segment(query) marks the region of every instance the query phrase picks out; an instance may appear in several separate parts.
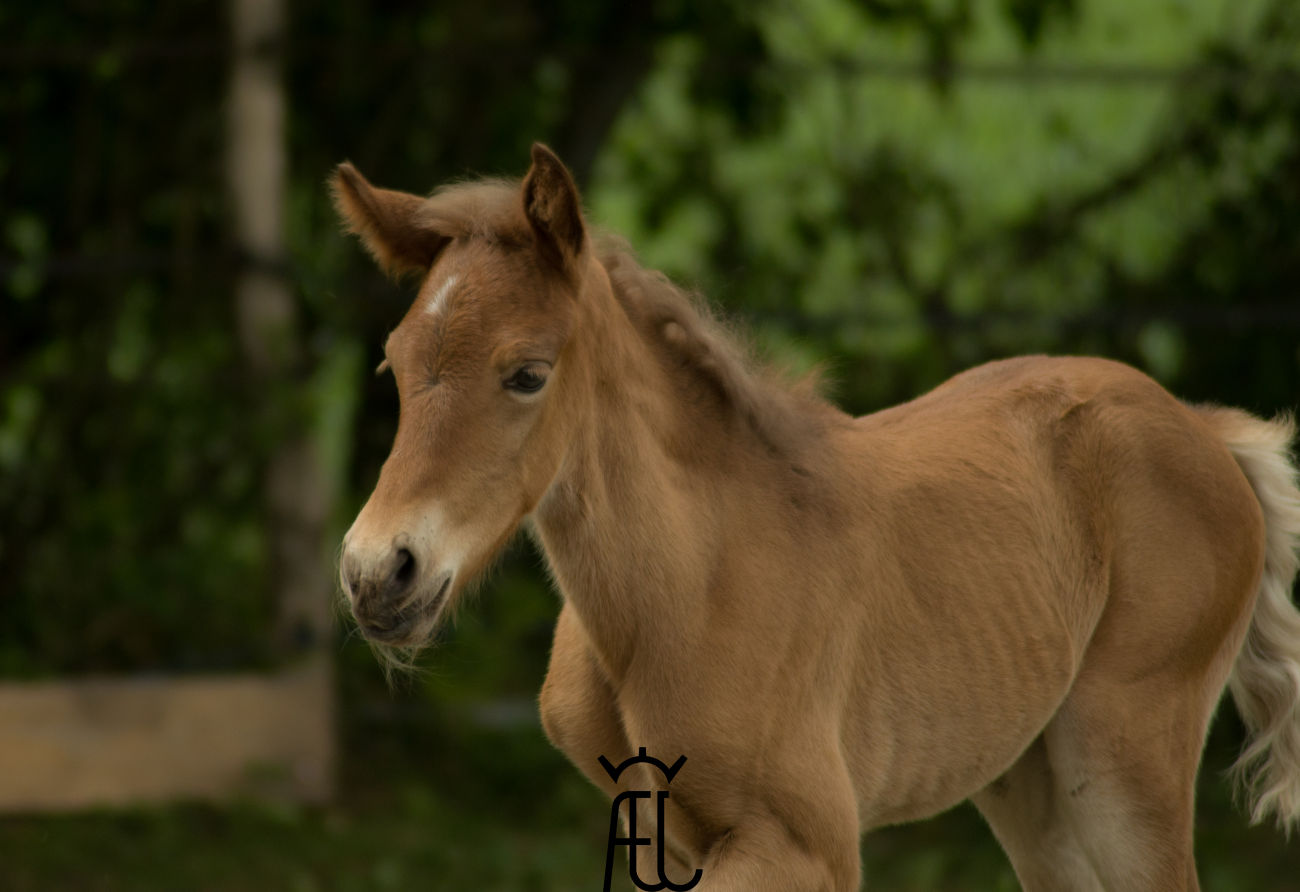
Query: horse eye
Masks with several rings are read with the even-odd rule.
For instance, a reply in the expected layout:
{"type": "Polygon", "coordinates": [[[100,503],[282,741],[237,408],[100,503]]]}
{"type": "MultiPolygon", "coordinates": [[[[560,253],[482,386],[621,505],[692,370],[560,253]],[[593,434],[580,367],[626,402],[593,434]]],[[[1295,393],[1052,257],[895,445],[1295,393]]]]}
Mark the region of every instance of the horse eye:
{"type": "Polygon", "coordinates": [[[525,365],[519,369],[503,383],[506,388],[521,393],[535,393],[543,387],[547,380],[545,372],[538,365],[525,365]]]}

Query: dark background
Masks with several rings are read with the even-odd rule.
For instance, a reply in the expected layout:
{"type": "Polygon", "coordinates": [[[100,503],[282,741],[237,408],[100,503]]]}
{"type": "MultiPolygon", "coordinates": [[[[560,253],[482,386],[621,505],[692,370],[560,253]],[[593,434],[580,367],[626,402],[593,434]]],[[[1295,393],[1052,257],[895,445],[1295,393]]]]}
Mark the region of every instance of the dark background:
{"type": "MultiPolygon", "coordinates": [[[[223,4],[114,1],[0,6],[0,677],[11,680],[107,674],[273,669],[285,656],[275,634],[276,592],[294,568],[275,555],[278,514],[267,498],[268,477],[287,441],[310,440],[331,502],[318,562],[325,563],[372,485],[395,428],[392,380],[369,375],[411,292],[383,280],[333,218],[324,184],[333,165],[348,157],[379,184],[420,192],[466,174],[523,174],[532,140],[546,140],[567,160],[584,189],[592,222],[626,234],[646,262],[709,294],[775,358],[797,368],[824,364],[837,402],[860,413],[907,399],[976,362],[1024,352],[1095,353],[1135,363],[1185,399],[1235,404],[1265,415],[1295,409],[1300,381],[1300,10],[1289,0],[1130,3],[1123,0],[840,0],[697,3],[290,3],[283,40],[257,49],[280,67],[288,106],[286,236],[284,256],[249,256],[232,224],[224,154],[225,104],[234,58],[223,4]],[[252,266],[292,283],[294,346],[271,379],[251,369],[237,331],[234,278],[252,266]]],[[[342,616],[336,642],[342,757],[337,802],[324,808],[254,803],[0,820],[0,886],[16,888],[420,888],[530,890],[596,888],[603,864],[606,805],[542,739],[534,709],[557,603],[523,542],[416,675],[392,689],[342,616]]],[[[1222,775],[1241,740],[1235,713],[1225,706],[1211,736],[1197,820],[1202,880],[1207,889],[1296,889],[1300,854],[1268,829],[1248,830],[1222,775]]],[[[1015,878],[976,815],[965,808],[939,820],[870,836],[864,848],[867,883],[881,889],[1013,889],[1015,878]]]]}

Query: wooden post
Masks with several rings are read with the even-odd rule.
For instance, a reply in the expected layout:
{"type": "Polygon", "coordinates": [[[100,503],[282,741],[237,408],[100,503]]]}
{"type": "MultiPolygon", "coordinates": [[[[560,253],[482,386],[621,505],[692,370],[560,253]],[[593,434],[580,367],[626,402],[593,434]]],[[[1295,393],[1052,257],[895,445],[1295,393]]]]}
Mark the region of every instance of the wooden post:
{"type": "MultiPolygon", "coordinates": [[[[235,299],[241,349],[253,375],[265,382],[266,393],[282,393],[305,380],[294,290],[287,271],[285,241],[286,172],[287,168],[286,104],[281,67],[286,15],[286,0],[231,0],[231,37],[234,50],[228,104],[226,167],[235,237],[245,262],[235,282],[235,299]]],[[[278,599],[275,639],[281,654],[289,660],[304,660],[321,691],[309,698],[325,710],[314,723],[323,730],[328,744],[316,754],[325,762],[303,773],[322,782],[313,795],[321,799],[331,792],[334,757],[332,677],[328,646],[331,636],[331,604],[334,582],[324,541],[334,496],[332,481],[326,478],[305,417],[276,448],[269,461],[265,481],[273,559],[273,577],[278,599]]]]}
{"type": "MultiPolygon", "coordinates": [[[[266,393],[285,392],[286,383],[301,379],[302,353],[294,293],[285,268],[286,109],[278,54],[284,38],[284,0],[231,0],[234,55],[228,112],[227,176],[236,240],[247,262],[237,277],[235,299],[241,349],[254,377],[264,380],[266,393]]],[[[269,462],[266,485],[279,603],[277,641],[287,653],[318,651],[330,635],[330,596],[335,587],[323,541],[334,496],[304,422],[276,450],[269,462]]]]}
{"type": "Polygon", "coordinates": [[[61,811],[97,806],[123,806],[194,798],[222,800],[244,797],[322,801],[331,794],[334,752],[331,684],[325,663],[310,659],[275,675],[248,674],[173,678],[113,678],[0,684],[0,811],[61,811]]]}

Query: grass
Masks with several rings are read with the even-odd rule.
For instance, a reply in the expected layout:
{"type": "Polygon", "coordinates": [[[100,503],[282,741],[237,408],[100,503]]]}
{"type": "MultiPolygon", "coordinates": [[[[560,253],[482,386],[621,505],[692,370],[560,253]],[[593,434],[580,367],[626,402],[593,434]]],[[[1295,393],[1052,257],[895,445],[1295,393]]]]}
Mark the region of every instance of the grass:
{"type": "MultiPolygon", "coordinates": [[[[467,890],[474,892],[568,892],[601,888],[609,804],[531,727],[492,731],[473,727],[460,711],[429,708],[427,718],[400,724],[351,721],[344,731],[344,763],[337,802],[324,808],[245,802],[225,806],[187,805],[51,817],[0,818],[0,889],[22,892],[153,890],[467,890]]],[[[871,833],[862,846],[866,888],[907,892],[995,892],[1017,889],[1012,870],[973,809],[965,806],[929,822],[871,833]]],[[[1198,813],[1198,857],[1204,889],[1228,892],[1279,892],[1300,889],[1300,849],[1269,828],[1249,828],[1243,815],[1230,806],[1228,786],[1220,774],[1230,759],[1231,730],[1212,739],[1198,813]]],[[[619,892],[632,892],[625,879],[619,892]]]]}

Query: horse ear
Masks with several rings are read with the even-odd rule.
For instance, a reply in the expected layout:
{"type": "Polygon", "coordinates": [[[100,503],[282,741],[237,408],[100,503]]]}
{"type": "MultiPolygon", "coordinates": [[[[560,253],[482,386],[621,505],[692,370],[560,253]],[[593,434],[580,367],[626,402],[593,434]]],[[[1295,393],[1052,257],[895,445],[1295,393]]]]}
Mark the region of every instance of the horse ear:
{"type": "Polygon", "coordinates": [[[390,275],[427,271],[450,237],[436,231],[422,219],[422,211],[426,200],[413,194],[374,187],[349,162],[343,162],[335,171],[330,183],[335,206],[347,229],[358,236],[379,265],[390,275]]]}
{"type": "Polygon", "coordinates": [[[533,143],[531,151],[532,165],[523,182],[522,193],[524,211],[540,245],[564,266],[576,258],[582,251],[585,243],[586,231],[581,211],[578,189],[571,175],[557,155],[542,143],[533,143]]]}

